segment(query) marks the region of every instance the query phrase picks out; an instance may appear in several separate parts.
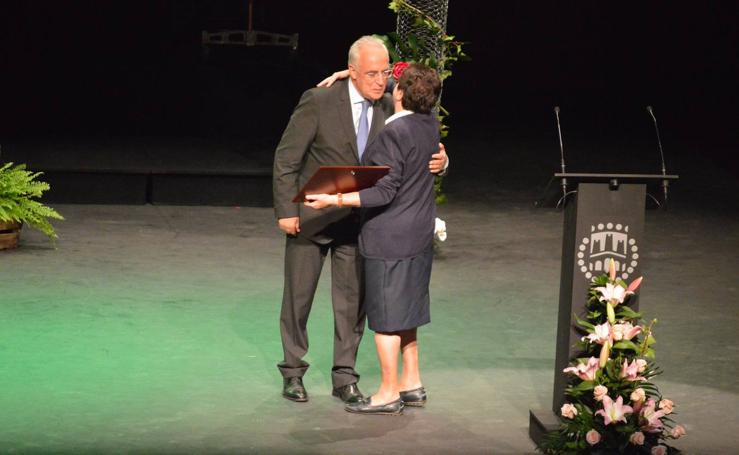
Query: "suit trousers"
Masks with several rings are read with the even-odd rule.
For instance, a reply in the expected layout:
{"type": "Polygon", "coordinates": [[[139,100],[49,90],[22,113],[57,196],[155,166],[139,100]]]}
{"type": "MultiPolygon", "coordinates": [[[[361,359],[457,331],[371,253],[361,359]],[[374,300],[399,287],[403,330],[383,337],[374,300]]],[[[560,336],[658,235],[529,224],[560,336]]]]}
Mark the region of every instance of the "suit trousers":
{"type": "Polygon", "coordinates": [[[325,258],[330,252],[331,260],[331,289],[334,320],[334,335],[332,381],[333,387],[340,387],[357,382],[360,376],[354,371],[358,349],[364,330],[366,318],[362,303],[363,296],[362,263],[355,237],[348,240],[335,240],[327,244],[320,244],[299,236],[286,237],[284,289],[280,322],[284,359],[278,366],[284,378],[302,377],[310,365],[302,359],[308,350],[307,322],[325,258]]]}

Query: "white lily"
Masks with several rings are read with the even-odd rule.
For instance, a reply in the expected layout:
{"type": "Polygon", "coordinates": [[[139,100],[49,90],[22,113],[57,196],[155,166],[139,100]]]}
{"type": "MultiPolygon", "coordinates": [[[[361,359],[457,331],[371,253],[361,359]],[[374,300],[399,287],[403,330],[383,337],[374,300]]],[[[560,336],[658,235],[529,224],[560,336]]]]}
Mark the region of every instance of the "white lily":
{"type": "Polygon", "coordinates": [[[623,302],[626,296],[626,289],[619,285],[615,285],[611,283],[607,283],[605,287],[597,287],[596,289],[601,295],[599,298],[600,301],[605,301],[610,303],[614,307],[623,302]]]}

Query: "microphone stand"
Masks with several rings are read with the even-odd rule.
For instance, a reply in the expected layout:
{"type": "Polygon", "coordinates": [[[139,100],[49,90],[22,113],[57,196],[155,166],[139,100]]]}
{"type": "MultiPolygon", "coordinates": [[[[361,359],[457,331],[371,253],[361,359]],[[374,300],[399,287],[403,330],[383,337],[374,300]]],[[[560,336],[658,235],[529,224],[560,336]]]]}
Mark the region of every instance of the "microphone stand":
{"type": "MultiPolygon", "coordinates": [[[[560,149],[561,167],[561,171],[564,175],[566,172],[565,160],[564,157],[563,144],[559,114],[560,110],[559,106],[555,106],[554,108],[557,124],[558,133],[560,149]]],[[[562,193],[562,197],[558,201],[556,205],[557,208],[564,202],[568,194],[567,187],[567,177],[562,177],[561,181],[562,193]]]]}
{"type": "MultiPolygon", "coordinates": [[[[661,162],[661,172],[663,176],[666,176],[666,169],[665,162],[661,140],[656,117],[654,114],[652,106],[647,106],[646,109],[649,114],[652,117],[656,133],[658,148],[660,152],[661,162]]],[[[667,179],[663,179],[662,182],[664,201],[666,203],[668,199],[668,189],[669,183],[667,179]]]]}

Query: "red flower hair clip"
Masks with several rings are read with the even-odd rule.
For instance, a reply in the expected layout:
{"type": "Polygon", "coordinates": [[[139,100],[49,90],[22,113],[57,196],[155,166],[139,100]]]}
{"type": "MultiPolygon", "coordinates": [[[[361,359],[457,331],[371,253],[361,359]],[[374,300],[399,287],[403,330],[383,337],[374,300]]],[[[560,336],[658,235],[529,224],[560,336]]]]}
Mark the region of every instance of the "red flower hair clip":
{"type": "Polygon", "coordinates": [[[398,61],[400,62],[396,62],[393,66],[392,73],[393,78],[398,82],[402,74],[409,65],[409,63],[402,61],[398,61]]]}

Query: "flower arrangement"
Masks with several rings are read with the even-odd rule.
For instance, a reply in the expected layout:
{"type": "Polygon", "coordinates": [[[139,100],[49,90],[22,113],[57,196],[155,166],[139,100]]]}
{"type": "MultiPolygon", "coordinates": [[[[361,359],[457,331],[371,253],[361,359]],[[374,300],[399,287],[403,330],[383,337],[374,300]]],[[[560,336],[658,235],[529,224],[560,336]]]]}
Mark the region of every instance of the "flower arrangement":
{"type": "Polygon", "coordinates": [[[667,445],[665,441],[686,435],[685,429],[672,420],[674,402],[663,397],[651,379],[662,372],[655,364],[653,327],[657,320],[652,320],[648,325],[640,324],[642,316],[625,303],[641,284],[641,277],[628,284],[616,278],[615,263],[611,259],[608,274],[593,279],[586,308],[585,320],[577,318],[578,327],[586,334],[577,345],[583,353],[583,357],[575,359],[575,363],[562,371],[572,377],[565,393],[569,400],[561,408],[561,428],[549,434],[540,449],[547,454],[613,453],[663,455],[678,452],[675,448],[667,445]]]}

